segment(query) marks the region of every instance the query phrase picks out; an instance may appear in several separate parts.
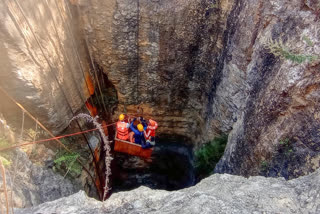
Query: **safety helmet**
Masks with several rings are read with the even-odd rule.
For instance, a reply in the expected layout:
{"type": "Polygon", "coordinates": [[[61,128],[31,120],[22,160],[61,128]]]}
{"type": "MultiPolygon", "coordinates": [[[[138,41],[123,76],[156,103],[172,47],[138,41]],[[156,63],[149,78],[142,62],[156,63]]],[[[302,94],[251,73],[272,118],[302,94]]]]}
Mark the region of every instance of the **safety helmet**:
{"type": "Polygon", "coordinates": [[[142,124],[138,124],[137,127],[140,132],[141,132],[145,129],[144,128],[142,124]]]}
{"type": "Polygon", "coordinates": [[[155,121],[151,119],[149,119],[149,122],[151,126],[154,126],[155,125],[155,121]]]}
{"type": "Polygon", "coordinates": [[[120,122],[121,121],[124,120],[125,117],[124,114],[120,114],[119,117],[120,122]]]}

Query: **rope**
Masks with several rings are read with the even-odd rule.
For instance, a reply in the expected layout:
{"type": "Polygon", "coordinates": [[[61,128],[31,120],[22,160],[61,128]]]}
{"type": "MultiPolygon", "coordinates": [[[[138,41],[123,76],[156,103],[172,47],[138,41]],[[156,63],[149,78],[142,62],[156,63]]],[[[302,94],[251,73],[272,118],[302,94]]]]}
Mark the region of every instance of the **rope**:
{"type": "MultiPolygon", "coordinates": [[[[0,160],[0,170],[2,177],[3,184],[2,187],[3,185],[3,190],[5,198],[6,212],[6,214],[9,214],[9,205],[8,194],[6,182],[6,176],[5,169],[3,165],[2,160],[0,160]]],[[[2,199],[1,202],[2,204],[2,199]]]]}
{"type": "MultiPolygon", "coordinates": [[[[49,10],[50,15],[52,20],[53,20],[54,30],[55,28],[56,35],[58,39],[60,47],[62,50],[63,55],[67,60],[71,73],[72,79],[75,85],[76,85],[75,79],[73,74],[71,70],[71,66],[67,57],[66,58],[66,53],[64,48],[62,47],[60,38],[56,28],[55,22],[52,15],[50,7],[47,1],[46,0],[46,4],[49,10]]],[[[54,77],[62,93],[71,112],[74,118],[75,115],[70,104],[65,92],[56,75],[56,74],[51,67],[48,60],[47,61],[51,69],[50,70],[54,77]]],[[[97,170],[97,165],[96,160],[94,156],[94,154],[87,138],[85,134],[82,133],[83,136],[88,146],[90,152],[92,156],[96,171],[97,175],[99,174],[97,170]]],[[[81,132],[82,130],[82,129],[78,121],[76,119],[76,123],[81,132]]],[[[79,95],[83,102],[84,102],[84,98],[83,100],[80,92],[76,86],[77,92],[78,90],[79,95]]],[[[60,57],[58,57],[58,58],[61,64],[62,62],[60,59],[60,57]]],[[[31,31],[33,30],[30,27],[31,31]]]]}
{"type": "MultiPolygon", "coordinates": [[[[87,137],[84,133],[80,125],[78,121],[76,119],[76,122],[81,132],[77,133],[80,134],[82,134],[86,141],[93,159],[94,164],[96,173],[99,178],[100,182],[100,184],[102,184],[99,172],[98,171],[98,164],[95,157],[92,149],[89,142],[88,141],[87,137]]],[[[50,13],[50,15],[53,20],[53,22],[56,34],[59,41],[60,46],[63,51],[63,54],[64,56],[67,60],[71,73],[73,82],[77,85],[75,82],[75,78],[72,71],[71,72],[71,67],[69,59],[68,60],[67,55],[65,50],[62,46],[61,40],[57,31],[55,21],[54,21],[50,6],[49,5],[48,1],[46,0],[47,5],[50,13]]],[[[89,94],[92,104],[93,106],[94,104],[92,98],[90,95],[90,91],[88,85],[87,80],[84,74],[81,64],[79,60],[79,54],[77,53],[77,49],[75,49],[74,44],[74,38],[72,34],[71,33],[69,25],[67,23],[67,29],[72,37],[72,45],[74,50],[75,50],[78,61],[79,66],[82,74],[84,78],[89,94]]],[[[60,8],[57,3],[55,0],[55,2],[56,6],[59,12],[60,17],[63,22],[64,22],[63,16],[62,16],[60,8]]],[[[83,102],[85,102],[81,95],[81,93],[78,88],[79,87],[76,87],[79,95],[82,99],[83,102]]],[[[70,105],[67,99],[66,100],[70,108],[73,115],[74,117],[74,114],[70,105]]],[[[61,89],[61,86],[57,80],[59,86],[61,89]]],[[[66,95],[64,93],[64,95],[66,99],[66,95]]]]}
{"type": "MultiPolygon", "coordinates": [[[[25,14],[22,8],[18,2],[17,0],[14,0],[26,22],[31,32],[39,47],[41,52],[47,63],[50,69],[49,70],[51,74],[54,78],[58,85],[60,90],[61,90],[63,96],[66,101],[67,105],[73,116],[73,117],[75,116],[71,106],[66,95],[66,94],[61,85],[48,58],[45,54],[42,46],[34,31],[25,14]]],[[[94,155],[87,138],[84,134],[83,136],[86,141],[92,156],[93,160],[95,160],[94,155]]],[[[80,125],[77,120],[76,122],[80,130],[82,131],[82,130],[80,125]]]]}
{"type": "Polygon", "coordinates": [[[137,45],[137,69],[136,67],[137,73],[137,77],[136,82],[137,80],[136,91],[136,99],[138,103],[139,101],[139,74],[140,62],[140,58],[139,54],[140,55],[139,41],[140,31],[139,33],[140,29],[140,2],[141,1],[137,0],[137,31],[136,35],[137,45]]]}
{"type": "MultiPolygon", "coordinates": [[[[43,129],[52,137],[56,137],[40,122],[30,113],[20,104],[13,98],[0,86],[0,90],[12,101],[20,108],[32,119],[43,129]]],[[[78,162],[90,177],[92,180],[94,184],[96,182],[92,176],[89,171],[81,161],[78,157],[77,160],[78,162]]],[[[72,151],[62,143],[59,139],[55,139],[56,142],[60,145],[67,151],[71,153],[72,153],[72,151]]]]}
{"type": "Polygon", "coordinates": [[[33,140],[34,142],[36,140],[37,134],[38,124],[36,122],[35,132],[33,140]]]}
{"type": "MultiPolygon", "coordinates": [[[[61,41],[56,25],[55,21],[52,14],[51,7],[49,5],[48,0],[46,0],[46,5],[48,9],[50,16],[52,20],[53,25],[56,36],[57,36],[59,45],[62,51],[62,53],[67,62],[68,67],[70,70],[71,75],[73,84],[75,85],[75,89],[76,88],[80,98],[84,104],[85,100],[84,98],[83,98],[81,93],[78,87],[77,86],[78,84],[76,83],[74,75],[72,71],[72,67],[70,63],[69,58],[67,56],[66,50],[64,48],[61,41]]],[[[59,60],[61,64],[63,64],[59,56],[58,59],[59,60]]],[[[62,21],[63,23],[63,20],[62,21]]],[[[58,56],[58,53],[57,54],[58,56]]]]}
{"type": "MultiPolygon", "coordinates": [[[[42,47],[32,28],[20,5],[17,1],[18,0],[14,0],[19,9],[27,24],[30,30],[40,49],[43,56],[48,64],[50,71],[58,85],[66,101],[67,105],[69,108],[74,118],[74,116],[75,116],[72,108],[69,102],[65,92],[62,87],[50,62],[47,56],[46,56],[42,47]]],[[[99,176],[98,169],[97,170],[98,165],[97,165],[95,157],[91,147],[85,134],[82,133],[83,136],[88,146],[90,152],[92,156],[95,167],[94,166],[97,176],[99,176]]],[[[82,129],[78,121],[76,120],[77,125],[82,132],[82,129]]],[[[100,192],[98,190],[100,198],[100,192]]]]}
{"type": "MultiPolygon", "coordinates": [[[[41,140],[31,142],[27,142],[12,146],[0,149],[0,152],[16,148],[28,145],[36,144],[45,142],[49,142],[49,141],[61,139],[67,137],[78,135],[85,133],[91,132],[99,129],[97,128],[93,129],[92,129],[79,132],[63,135],[41,140]]],[[[104,128],[117,124],[116,123],[116,122],[114,123],[108,124],[104,126],[101,127],[104,128]]]]}
{"type": "MultiPolygon", "coordinates": [[[[47,142],[54,140],[56,140],[68,137],[79,135],[81,134],[90,132],[98,130],[100,128],[93,128],[95,129],[91,129],[83,131],[73,133],[59,136],[54,137],[40,140],[31,142],[27,142],[12,146],[0,149],[0,152],[16,148],[28,145],[36,144],[40,143],[47,142]]],[[[101,126],[103,128],[104,128],[115,125],[118,122],[116,122],[101,126]]],[[[134,115],[128,114],[128,116],[134,117],[138,117],[138,115],[134,115]]],[[[1,87],[0,89],[2,90],[1,87]]]]}
{"type": "MultiPolygon", "coordinates": [[[[105,113],[107,113],[107,109],[105,105],[103,97],[104,97],[102,92],[99,80],[97,76],[96,65],[95,67],[94,62],[91,55],[88,43],[88,41],[87,37],[84,32],[84,37],[86,46],[88,51],[88,53],[92,67],[94,71],[94,76],[97,83],[100,94],[101,101],[104,109],[105,113]]],[[[77,9],[79,16],[81,15],[81,11],[78,3],[77,5],[77,9]]]]}
{"type": "MultiPolygon", "coordinates": [[[[67,26],[67,29],[69,33],[70,34],[72,39],[71,38],[72,44],[72,48],[74,51],[76,55],[78,63],[79,66],[83,77],[88,91],[89,97],[90,95],[90,100],[92,104],[93,105],[94,105],[92,97],[91,97],[89,88],[84,72],[84,70],[81,63],[79,54],[75,44],[74,34],[73,33],[70,29],[69,23],[63,18],[61,10],[56,0],[54,0],[54,1],[59,12],[60,17],[64,24],[65,22],[67,26]]],[[[70,14],[71,14],[68,4],[67,2],[66,4],[68,9],[70,14]]]]}
{"type": "Polygon", "coordinates": [[[22,111],[22,123],[20,137],[21,141],[23,139],[24,125],[25,117],[25,113],[26,112],[22,111]]]}

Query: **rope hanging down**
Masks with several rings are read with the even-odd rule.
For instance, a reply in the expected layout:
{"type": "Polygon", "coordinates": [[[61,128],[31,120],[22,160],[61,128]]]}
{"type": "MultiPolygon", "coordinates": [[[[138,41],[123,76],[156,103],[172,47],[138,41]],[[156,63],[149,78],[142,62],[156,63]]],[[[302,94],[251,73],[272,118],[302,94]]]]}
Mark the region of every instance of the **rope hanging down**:
{"type": "MultiPolygon", "coordinates": [[[[55,137],[45,126],[30,113],[20,104],[13,98],[0,86],[0,90],[13,102],[23,111],[33,120],[44,130],[52,137],[55,138],[55,137]]],[[[77,159],[78,163],[79,163],[89,176],[92,180],[94,184],[96,182],[92,176],[89,171],[81,161],[78,157],[77,159]]],[[[73,152],[67,147],[58,139],[54,139],[58,144],[62,146],[65,150],[71,153],[73,152]]]]}
{"type": "MultiPolygon", "coordinates": [[[[63,56],[66,60],[69,71],[70,69],[71,77],[72,81],[75,86],[76,89],[79,96],[83,103],[85,102],[85,100],[82,95],[78,87],[76,86],[78,85],[75,79],[74,75],[72,71],[72,67],[68,57],[67,54],[67,53],[63,46],[63,43],[60,38],[56,25],[51,9],[50,4],[49,6],[48,0],[46,0],[46,5],[49,12],[50,17],[52,21],[52,22],[56,37],[57,37],[59,46],[60,47],[62,51],[61,52],[63,56]]],[[[59,60],[62,65],[63,63],[59,56],[58,59],[59,60]]],[[[59,54],[55,49],[57,55],[59,54]]]]}
{"type": "MultiPolygon", "coordinates": [[[[89,47],[88,42],[87,36],[86,36],[84,32],[84,37],[85,43],[88,53],[92,68],[94,72],[95,81],[97,82],[98,88],[100,93],[100,97],[102,104],[103,107],[105,112],[107,112],[107,109],[104,102],[104,95],[103,95],[99,80],[97,76],[97,72],[96,67],[93,60],[89,47]]],[[[77,11],[79,15],[81,15],[81,11],[78,3],[77,6],[77,11]]]]}
{"type": "MultiPolygon", "coordinates": [[[[58,12],[62,21],[66,24],[67,28],[67,30],[70,36],[71,36],[71,40],[72,48],[75,53],[78,63],[79,67],[85,82],[86,88],[87,86],[88,94],[90,95],[90,91],[88,83],[86,79],[86,77],[84,73],[84,69],[81,62],[80,57],[80,55],[77,48],[76,47],[75,37],[68,22],[64,19],[62,14],[61,9],[56,0],[54,0],[56,6],[58,10],[58,12]]],[[[66,6],[69,12],[69,14],[71,14],[70,9],[68,5],[68,3],[66,3],[66,6]]],[[[94,105],[92,97],[90,96],[90,100],[92,104],[93,105],[94,105]]]]}
{"type": "MultiPolygon", "coordinates": [[[[14,0],[14,1],[18,7],[20,12],[22,15],[32,34],[41,51],[42,55],[47,63],[50,69],[49,70],[51,74],[54,78],[58,85],[60,90],[61,90],[62,94],[66,101],[67,105],[69,108],[73,116],[75,116],[72,108],[69,102],[65,92],[62,87],[56,75],[55,69],[52,66],[50,61],[46,55],[40,42],[35,33],[26,16],[22,8],[17,0],[14,0]]],[[[90,152],[92,156],[97,176],[99,174],[97,170],[97,164],[95,160],[94,154],[86,136],[82,133],[83,136],[88,146],[90,152]]],[[[82,131],[81,127],[78,121],[76,119],[76,123],[81,131],[82,131]]],[[[100,192],[98,190],[99,194],[100,198],[101,198],[100,192]]]]}

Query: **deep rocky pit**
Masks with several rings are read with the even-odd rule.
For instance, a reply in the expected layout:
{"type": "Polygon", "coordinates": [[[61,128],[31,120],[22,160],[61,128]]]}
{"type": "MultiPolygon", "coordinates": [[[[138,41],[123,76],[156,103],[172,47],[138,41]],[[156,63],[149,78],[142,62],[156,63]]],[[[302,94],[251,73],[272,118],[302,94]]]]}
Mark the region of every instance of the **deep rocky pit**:
{"type": "MultiPolygon", "coordinates": [[[[172,191],[192,186],[196,184],[196,177],[194,167],[193,149],[192,144],[186,137],[178,135],[169,135],[163,134],[156,138],[156,144],[150,159],[146,159],[126,154],[113,151],[112,154],[113,158],[111,166],[112,170],[112,175],[110,178],[110,183],[111,193],[131,190],[140,186],[146,186],[155,189],[160,189],[172,191]]],[[[113,86],[108,80],[107,76],[101,72],[98,76],[101,76],[100,81],[101,88],[108,112],[105,112],[103,106],[99,105],[100,97],[96,91],[88,101],[92,101],[96,107],[99,114],[100,121],[109,121],[106,123],[111,123],[112,114],[117,102],[116,92],[113,86]]],[[[105,164],[104,161],[105,155],[101,144],[102,140],[98,132],[95,132],[93,139],[99,141],[92,144],[92,150],[96,149],[93,145],[100,146],[100,155],[98,165],[100,180],[104,183],[105,164]]],[[[84,188],[89,196],[99,199],[97,194],[96,187],[87,175],[85,171],[81,173],[87,176],[84,188]]],[[[79,146],[76,146],[80,141],[83,149],[87,150],[85,155],[88,160],[92,160],[89,150],[83,138],[79,137],[70,142],[69,147],[75,148],[75,151],[79,150],[79,146]]],[[[108,127],[108,135],[109,139],[114,139],[115,131],[115,125],[108,127]]],[[[81,123],[84,130],[95,128],[91,123],[81,123]]],[[[94,175],[94,163],[89,163],[90,170],[94,175]]],[[[64,132],[66,133],[73,132],[77,129],[71,126],[71,130],[64,132]]],[[[66,168],[61,173],[62,176],[67,172],[66,168]]],[[[110,146],[113,150],[114,143],[110,146]]],[[[76,179],[69,176],[71,180],[76,179]]]]}
{"type": "MultiPolygon", "coordinates": [[[[113,151],[111,185],[112,193],[117,192],[130,190],[142,186],[147,186],[153,189],[176,190],[188,187],[194,185],[196,180],[195,175],[193,159],[192,143],[190,143],[188,138],[184,136],[166,134],[162,134],[156,138],[157,142],[150,159],[145,159],[113,151]]],[[[108,123],[112,123],[111,118],[117,118],[117,115],[114,115],[118,102],[117,92],[113,84],[109,81],[108,77],[103,71],[101,66],[95,63],[100,89],[97,88],[95,92],[88,101],[93,103],[99,113],[100,121],[104,120],[108,123]],[[102,100],[99,91],[101,89],[103,96],[102,100]],[[103,99],[107,112],[102,104],[103,99]]],[[[104,163],[105,154],[100,152],[99,170],[101,179],[103,177],[105,168],[104,163]]],[[[113,140],[115,132],[115,126],[108,127],[108,138],[113,140]]],[[[92,196],[98,197],[93,190],[95,186],[90,186],[92,196]]],[[[93,128],[91,124],[86,124],[90,126],[83,129],[93,128]]],[[[124,107],[123,111],[127,111],[124,107]]],[[[100,151],[103,151],[101,147],[100,151]]]]}
{"type": "MultiPolygon", "coordinates": [[[[213,171],[220,173],[228,173],[247,177],[258,175],[291,179],[310,174],[320,167],[320,55],[320,37],[319,6],[317,0],[269,0],[153,0],[56,0],[52,1],[34,0],[2,0],[0,4],[0,94],[1,144],[7,145],[38,140],[67,133],[79,132],[78,124],[68,122],[78,113],[89,113],[85,103],[89,102],[96,107],[100,118],[108,123],[116,121],[120,113],[135,114],[138,107],[144,108],[144,118],[153,118],[160,124],[156,134],[160,137],[151,160],[146,161],[121,154],[114,154],[112,187],[114,192],[132,189],[142,185],[157,189],[176,190],[195,184],[192,150],[200,147],[220,135],[228,133],[226,150],[213,171]],[[35,126],[35,120],[40,121],[43,127],[35,126]],[[35,119],[25,116],[28,111],[35,119]],[[34,135],[37,130],[42,133],[34,135]]],[[[85,173],[73,177],[65,174],[68,170],[65,166],[57,176],[51,170],[59,146],[52,141],[49,145],[45,143],[23,148],[27,155],[20,156],[26,170],[20,173],[15,192],[17,207],[30,206],[68,195],[78,190],[65,178],[73,179],[93,197],[95,193],[95,177],[92,182],[85,173]],[[52,198],[46,190],[54,193],[52,198]],[[23,205],[24,199],[29,201],[23,205]]],[[[78,139],[70,140],[70,148],[83,154],[83,159],[91,174],[96,173],[84,137],[78,139]]],[[[101,147],[98,174],[104,174],[103,151],[101,147]]],[[[80,121],[81,128],[85,130],[93,127],[80,121]]],[[[111,140],[113,130],[109,130],[111,140]]]]}
{"type": "Polygon", "coordinates": [[[119,153],[114,154],[113,179],[112,188],[114,192],[129,190],[142,186],[147,186],[153,189],[176,190],[191,186],[195,184],[195,177],[193,167],[192,149],[182,144],[170,143],[171,142],[161,143],[161,141],[156,144],[156,145],[150,159],[145,160],[140,158],[119,153]]]}

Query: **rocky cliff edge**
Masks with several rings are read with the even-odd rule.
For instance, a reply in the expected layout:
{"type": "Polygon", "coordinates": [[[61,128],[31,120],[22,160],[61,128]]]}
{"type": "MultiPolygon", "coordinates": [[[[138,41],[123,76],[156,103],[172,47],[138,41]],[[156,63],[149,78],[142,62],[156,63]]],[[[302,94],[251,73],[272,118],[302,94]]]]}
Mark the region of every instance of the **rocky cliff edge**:
{"type": "Polygon", "coordinates": [[[35,207],[16,211],[17,214],[42,213],[48,214],[55,213],[59,214],[72,213],[82,214],[87,213],[173,213],[238,213],[320,213],[320,188],[319,184],[320,176],[320,169],[312,174],[288,181],[281,178],[267,178],[258,176],[247,178],[225,174],[215,174],[210,177],[203,180],[200,183],[193,187],[172,192],[160,190],[154,190],[144,187],[140,187],[132,191],[116,193],[103,203],[87,197],[84,192],[81,191],[76,194],[54,201],[45,203],[35,207]]]}

